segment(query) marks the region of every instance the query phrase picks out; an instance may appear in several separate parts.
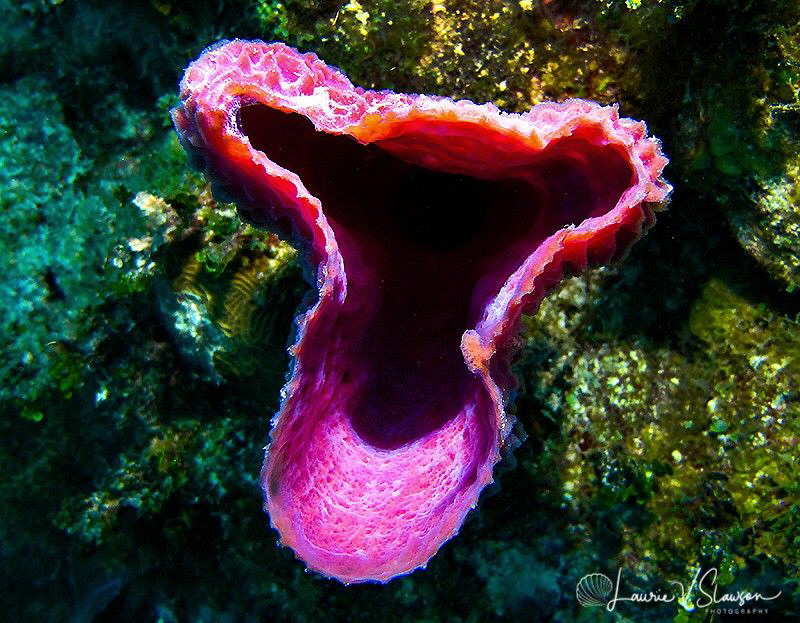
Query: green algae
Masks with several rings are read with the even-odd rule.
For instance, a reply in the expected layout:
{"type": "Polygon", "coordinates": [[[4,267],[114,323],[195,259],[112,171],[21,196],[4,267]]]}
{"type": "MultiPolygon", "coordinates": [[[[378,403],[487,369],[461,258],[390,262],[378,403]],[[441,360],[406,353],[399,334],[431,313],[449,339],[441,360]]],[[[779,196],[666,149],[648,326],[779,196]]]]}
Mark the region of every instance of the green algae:
{"type": "Polygon", "coordinates": [[[594,343],[584,335],[576,337],[572,323],[580,326],[591,311],[581,305],[597,279],[568,284],[559,295],[545,302],[530,330],[527,350],[542,351],[542,342],[550,343],[546,352],[558,353],[545,358],[526,392],[536,394],[560,420],[560,432],[553,437],[563,454],[553,456],[563,473],[563,498],[590,540],[609,539],[609,528],[618,540],[618,557],[643,577],[675,578],[676,570],[715,566],[720,570],[720,584],[731,584],[757,556],[783,567],[788,578],[797,574],[798,545],[785,528],[797,519],[800,469],[795,450],[800,414],[800,323],[736,293],[719,278],[708,282],[692,308],[688,326],[693,338],[681,350],[623,341],[594,343]],[[576,320],[565,313],[567,304],[579,303],[576,320]],[[604,509],[613,510],[606,523],[593,523],[604,509]]]}
{"type": "MultiPolygon", "coordinates": [[[[0,294],[8,303],[0,329],[2,347],[0,402],[17,404],[26,414],[31,412],[30,405],[24,406],[54,386],[67,396],[81,385],[82,357],[87,355],[85,344],[91,340],[93,311],[100,307],[122,279],[122,271],[113,267],[114,245],[125,235],[144,228],[136,214],[116,215],[113,207],[115,203],[107,185],[86,182],[90,163],[84,159],[77,144],[63,120],[63,112],[57,99],[49,92],[45,81],[30,77],[0,91],[0,173],[3,190],[0,209],[6,216],[0,223],[0,254],[13,259],[3,270],[0,294]],[[101,225],[104,221],[115,223],[111,229],[101,225]]],[[[41,407],[32,412],[43,413],[41,407]]]]}
{"type": "Polygon", "coordinates": [[[793,291],[800,286],[800,192],[800,161],[796,156],[787,160],[782,175],[760,179],[759,190],[752,194],[751,203],[745,206],[737,206],[731,213],[730,219],[737,237],[743,247],[776,279],[784,283],[788,291],[793,291]]]}
{"type": "Polygon", "coordinates": [[[618,91],[616,83],[628,68],[626,51],[588,27],[580,27],[580,45],[563,36],[548,16],[537,10],[532,2],[478,2],[474,0],[423,2],[419,0],[352,2],[317,5],[316,13],[303,1],[256,3],[262,31],[305,49],[314,41],[313,50],[327,61],[342,68],[355,83],[363,87],[417,92],[441,92],[454,97],[466,97],[480,102],[491,101],[507,109],[521,111],[544,99],[563,99],[567,97],[590,97],[606,103],[614,101],[618,91]]]}

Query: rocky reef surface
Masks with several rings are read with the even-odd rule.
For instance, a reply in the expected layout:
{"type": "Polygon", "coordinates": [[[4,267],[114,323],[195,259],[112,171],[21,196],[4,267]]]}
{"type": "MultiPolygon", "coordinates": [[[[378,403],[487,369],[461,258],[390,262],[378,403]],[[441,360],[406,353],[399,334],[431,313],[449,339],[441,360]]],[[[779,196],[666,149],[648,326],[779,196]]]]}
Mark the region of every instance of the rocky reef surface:
{"type": "MultiPolygon", "coordinates": [[[[781,595],[767,606],[775,621],[800,617],[798,578],[800,507],[800,264],[797,148],[800,134],[800,8],[791,1],[653,0],[388,1],[232,0],[124,2],[120,0],[3,0],[0,4],[0,248],[5,267],[0,279],[0,430],[2,571],[0,607],[10,620],[67,621],[584,621],[609,620],[611,613],[576,602],[576,583],[590,572],[621,577],[628,591],[672,590],[671,580],[689,585],[697,570],[716,569],[719,594],[748,590],[781,595]],[[232,205],[217,204],[203,178],[189,170],[168,118],[184,66],[212,42],[235,37],[277,40],[315,53],[365,87],[463,97],[520,112],[541,101],[581,97],[619,106],[621,115],[645,119],[672,160],[664,175],[676,186],[670,207],[624,262],[567,281],[525,322],[515,372],[520,384],[511,407],[517,420],[496,484],[426,569],[386,584],[346,587],[305,572],[289,550],[280,547],[262,512],[257,473],[290,358],[286,352],[296,308],[311,295],[295,250],[275,236],[241,222],[232,205]]],[[[618,621],[724,621],[694,593],[680,602],[617,605],[618,621]]]]}

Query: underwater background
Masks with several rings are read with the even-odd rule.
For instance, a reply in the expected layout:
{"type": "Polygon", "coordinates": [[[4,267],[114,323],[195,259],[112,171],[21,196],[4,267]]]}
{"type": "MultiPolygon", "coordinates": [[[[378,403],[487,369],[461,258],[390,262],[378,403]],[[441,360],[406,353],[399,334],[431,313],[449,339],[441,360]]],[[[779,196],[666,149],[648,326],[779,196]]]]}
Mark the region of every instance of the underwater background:
{"type": "Polygon", "coordinates": [[[11,621],[430,621],[800,621],[800,4],[795,0],[558,0],[244,1],[0,0],[0,425],[0,619],[11,621]],[[275,236],[242,223],[233,205],[216,203],[203,176],[190,170],[169,119],[183,70],[208,44],[235,37],[285,42],[337,66],[361,87],[462,97],[520,113],[540,101],[581,97],[619,106],[622,115],[645,120],[671,160],[664,175],[675,187],[670,204],[624,262],[565,281],[523,325],[522,348],[516,359],[515,438],[519,440],[461,530],[422,570],[384,584],[346,586],[308,572],[278,540],[263,512],[258,474],[289,363],[287,349],[295,312],[310,290],[294,249],[275,236]],[[672,584],[716,568],[719,592],[756,591],[779,598],[744,609],[698,607],[696,596],[680,603],[619,603],[614,611],[579,605],[575,586],[587,573],[620,574],[626,590],[673,592],[672,584]]]}

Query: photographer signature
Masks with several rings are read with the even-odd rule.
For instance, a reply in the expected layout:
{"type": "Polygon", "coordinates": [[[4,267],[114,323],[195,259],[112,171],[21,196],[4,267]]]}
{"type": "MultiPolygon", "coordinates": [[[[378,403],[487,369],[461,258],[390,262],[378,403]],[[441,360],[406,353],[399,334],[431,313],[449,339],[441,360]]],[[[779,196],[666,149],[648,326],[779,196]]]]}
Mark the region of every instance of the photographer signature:
{"type": "Polygon", "coordinates": [[[616,581],[612,583],[609,577],[602,574],[592,574],[585,576],[579,581],[576,593],[581,606],[604,605],[609,612],[614,611],[620,602],[650,603],[670,603],[676,601],[687,609],[698,608],[706,608],[722,604],[741,607],[754,602],[768,602],[777,599],[783,593],[779,590],[775,595],[766,596],[757,591],[741,590],[734,592],[721,592],[717,583],[718,569],[713,567],[703,572],[702,567],[697,570],[688,586],[678,581],[669,582],[678,589],[674,592],[651,591],[643,592],[636,591],[621,595],[621,567],[618,571],[616,581]],[[695,595],[695,601],[692,605],[692,596],[695,595]]]}

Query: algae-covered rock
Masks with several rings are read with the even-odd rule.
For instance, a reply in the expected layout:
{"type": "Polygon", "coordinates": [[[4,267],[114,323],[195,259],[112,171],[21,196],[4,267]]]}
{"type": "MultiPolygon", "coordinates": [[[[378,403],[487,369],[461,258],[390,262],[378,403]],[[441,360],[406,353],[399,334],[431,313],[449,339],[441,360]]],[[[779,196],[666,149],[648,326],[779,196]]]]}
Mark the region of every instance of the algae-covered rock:
{"type": "Polygon", "coordinates": [[[118,284],[123,272],[111,265],[115,245],[134,231],[145,231],[136,213],[121,214],[115,211],[119,205],[107,187],[96,185],[87,188],[87,175],[91,165],[83,157],[67,125],[59,101],[51,93],[47,81],[30,76],[0,90],[0,214],[0,256],[9,258],[0,278],[0,295],[5,309],[0,324],[0,402],[16,404],[27,417],[42,418],[42,410],[31,406],[38,395],[54,386],[67,393],[80,384],[81,356],[86,353],[86,341],[91,333],[91,311],[104,302],[118,284]]]}
{"type": "Polygon", "coordinates": [[[797,204],[793,192],[797,176],[797,137],[800,130],[800,34],[796,25],[800,20],[800,4],[776,1],[763,5],[756,3],[737,3],[735,10],[728,4],[712,2],[694,5],[684,16],[676,35],[688,42],[688,32],[702,30],[708,41],[700,47],[687,46],[681,59],[660,86],[650,84],[649,89],[679,88],[683,94],[673,112],[673,158],[681,161],[685,183],[701,197],[721,208],[741,246],[778,281],[791,289],[797,286],[797,204]],[[725,45],[729,37],[741,43],[733,49],[725,45]]]}
{"type": "Polygon", "coordinates": [[[752,202],[747,208],[741,207],[733,211],[730,218],[735,232],[743,247],[775,278],[783,282],[791,292],[800,286],[800,158],[795,156],[786,163],[783,175],[765,179],[761,183],[761,189],[753,195],[752,202]]]}
{"type": "Polygon", "coordinates": [[[778,166],[769,168],[754,166],[745,171],[754,177],[755,191],[750,191],[746,201],[730,201],[728,212],[734,232],[744,249],[754,257],[774,278],[783,283],[791,292],[800,285],[800,197],[798,189],[800,182],[800,159],[797,154],[800,143],[797,138],[800,131],[800,30],[796,25],[800,12],[796,8],[792,19],[787,17],[787,23],[794,21],[795,25],[782,25],[774,30],[770,55],[765,58],[764,83],[760,93],[754,93],[761,105],[764,132],[770,139],[773,157],[784,156],[778,166]]]}
{"type": "Polygon", "coordinates": [[[734,293],[722,280],[710,280],[693,306],[688,326],[698,342],[686,350],[620,341],[594,345],[563,330],[563,301],[547,301],[533,328],[531,348],[541,339],[561,344],[562,357],[549,357],[528,390],[538,392],[560,417],[563,440],[563,496],[577,517],[584,517],[590,507],[615,509],[605,525],[586,525],[592,539],[604,538],[602,530],[617,532],[620,550],[630,568],[668,578],[678,568],[717,564],[724,585],[745,571],[747,557],[762,554],[781,565],[795,569],[800,551],[785,527],[795,521],[800,469],[795,449],[800,429],[800,323],[734,293]]]}
{"type": "MultiPolygon", "coordinates": [[[[577,19],[566,28],[537,3],[467,0],[390,2],[379,0],[338,3],[310,3],[298,0],[277,3],[270,0],[257,3],[262,28],[265,32],[303,48],[310,48],[328,62],[342,67],[356,84],[370,88],[433,93],[459,98],[466,97],[479,102],[492,101],[505,109],[521,111],[544,99],[562,100],[569,97],[586,97],[607,103],[617,101],[619,81],[631,82],[638,69],[629,62],[629,50],[618,45],[587,18],[577,19]]],[[[592,17],[592,9],[583,12],[592,17]]]]}

